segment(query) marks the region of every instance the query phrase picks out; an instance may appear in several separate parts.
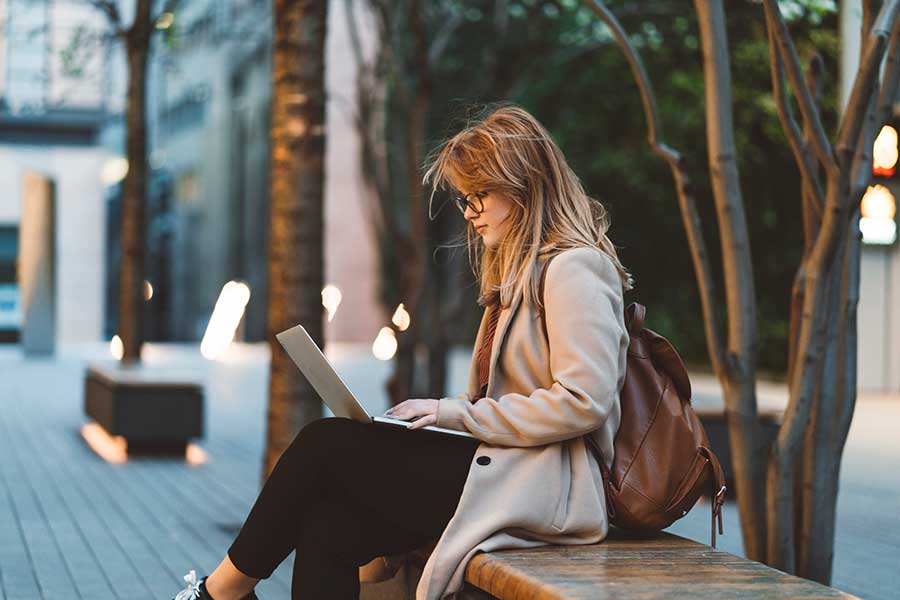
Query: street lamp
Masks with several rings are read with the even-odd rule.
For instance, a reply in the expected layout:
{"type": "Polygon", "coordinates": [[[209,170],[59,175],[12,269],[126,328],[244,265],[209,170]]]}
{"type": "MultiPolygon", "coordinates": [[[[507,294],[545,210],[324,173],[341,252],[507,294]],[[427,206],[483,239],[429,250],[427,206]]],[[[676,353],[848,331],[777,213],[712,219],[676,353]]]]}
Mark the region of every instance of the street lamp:
{"type": "Polygon", "coordinates": [[[863,243],[869,244],[888,245],[894,243],[896,239],[896,223],[894,219],[896,212],[896,202],[894,196],[887,187],[878,184],[874,186],[869,186],[862,200],[861,209],[860,227],[863,237],[863,243]]]}

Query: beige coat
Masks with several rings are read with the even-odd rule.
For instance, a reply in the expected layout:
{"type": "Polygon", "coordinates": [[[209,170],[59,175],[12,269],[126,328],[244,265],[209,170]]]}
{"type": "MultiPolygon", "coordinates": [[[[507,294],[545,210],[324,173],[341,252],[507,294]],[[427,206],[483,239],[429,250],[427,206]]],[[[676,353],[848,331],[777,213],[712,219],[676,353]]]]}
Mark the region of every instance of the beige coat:
{"type": "MultiPolygon", "coordinates": [[[[608,529],[601,474],[581,436],[594,435],[609,466],[612,462],[613,440],[620,422],[619,392],[623,386],[629,337],[624,326],[621,281],[613,263],[603,252],[590,248],[577,248],[562,252],[550,263],[545,282],[546,338],[538,310],[518,298],[500,314],[492,346],[486,397],[472,404],[469,399],[477,393],[477,370],[474,355],[466,394],[439,400],[438,426],[470,431],[482,441],[473,459],[458,507],[427,561],[416,591],[416,600],[438,600],[461,590],[466,565],[475,552],[556,544],[589,544],[604,540],[608,529]]],[[[484,316],[474,344],[478,349],[488,324],[484,316]]]]}

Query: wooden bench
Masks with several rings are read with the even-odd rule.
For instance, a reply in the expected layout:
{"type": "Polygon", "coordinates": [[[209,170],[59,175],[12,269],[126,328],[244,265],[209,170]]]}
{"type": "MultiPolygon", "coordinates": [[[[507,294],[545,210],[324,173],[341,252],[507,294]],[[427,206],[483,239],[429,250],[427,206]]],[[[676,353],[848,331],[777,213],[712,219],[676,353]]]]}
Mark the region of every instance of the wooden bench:
{"type": "MultiPolygon", "coordinates": [[[[850,599],[855,597],[832,588],[787,574],[759,563],[668,533],[647,537],[630,535],[613,528],[607,539],[598,544],[578,546],[548,546],[522,550],[507,550],[477,554],[467,565],[464,589],[459,600],[560,600],[565,599],[592,600],[619,598],[637,599],[648,598],[780,598],[837,598],[850,599]]],[[[415,598],[415,585],[421,572],[421,565],[407,564],[393,579],[386,582],[363,585],[361,600],[411,600],[415,598]]]]}

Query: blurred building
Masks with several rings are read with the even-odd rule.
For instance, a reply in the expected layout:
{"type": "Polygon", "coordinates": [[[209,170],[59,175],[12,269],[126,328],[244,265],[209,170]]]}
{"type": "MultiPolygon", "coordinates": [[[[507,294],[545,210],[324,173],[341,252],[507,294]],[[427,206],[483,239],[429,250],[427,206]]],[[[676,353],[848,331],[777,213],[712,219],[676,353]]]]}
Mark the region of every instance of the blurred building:
{"type": "MultiPolygon", "coordinates": [[[[271,2],[267,0],[182,0],[177,13],[159,24],[151,56],[148,88],[150,179],[147,207],[147,339],[200,341],[223,284],[237,277],[251,287],[251,298],[240,333],[247,340],[261,340],[265,332],[268,212],[268,139],[271,87],[271,2]]],[[[101,41],[97,34],[105,31],[106,20],[84,0],[0,0],[0,277],[0,341],[15,340],[19,317],[15,273],[22,173],[29,168],[46,174],[57,182],[57,339],[58,343],[106,340],[117,331],[120,189],[124,160],[123,118],[125,74],[122,49],[101,41]]],[[[386,319],[376,303],[377,262],[373,237],[364,217],[354,121],[355,65],[347,38],[344,1],[332,0],[327,41],[326,73],[328,98],[325,203],[326,282],[342,290],[342,303],[325,333],[329,340],[371,342],[386,319]]],[[[123,16],[127,21],[130,3],[122,2],[123,16]]]]}
{"type": "MultiPolygon", "coordinates": [[[[894,241],[886,244],[864,243],[862,247],[858,312],[858,386],[866,390],[888,392],[900,392],[900,244],[894,241]]],[[[841,68],[840,79],[841,107],[846,106],[859,62],[861,43],[861,21],[862,9],[860,0],[842,0],[840,4],[841,24],[841,68]]],[[[900,177],[876,178],[894,198],[900,197],[900,177]]],[[[895,104],[893,126],[900,127],[897,117],[900,113],[895,104]]],[[[889,225],[892,219],[896,229],[896,212],[886,219],[889,225]]]]}
{"type": "Polygon", "coordinates": [[[15,273],[22,194],[22,174],[30,170],[45,174],[56,181],[57,315],[57,342],[95,341],[101,338],[103,314],[104,245],[103,241],[104,193],[100,175],[108,154],[100,143],[107,116],[117,108],[110,103],[111,94],[108,55],[91,35],[104,22],[86,3],[73,1],[36,2],[29,0],[0,0],[0,342],[17,340],[20,315],[15,273]],[[81,51],[73,55],[73,36],[80,36],[81,51]]]}
{"type": "MultiPolygon", "coordinates": [[[[172,194],[171,268],[166,283],[172,305],[170,330],[175,339],[195,340],[201,338],[218,294],[230,279],[242,279],[252,289],[243,327],[245,340],[264,339],[266,315],[268,204],[268,141],[271,95],[271,3],[266,0],[195,0],[183,3],[161,45],[151,73],[151,166],[171,174],[172,194]]],[[[327,325],[326,336],[330,340],[372,342],[382,324],[375,300],[377,272],[373,237],[363,217],[356,136],[353,123],[355,65],[347,39],[343,1],[333,1],[327,38],[326,83],[328,93],[325,201],[326,283],[341,288],[343,301],[333,321],[327,325]]]]}

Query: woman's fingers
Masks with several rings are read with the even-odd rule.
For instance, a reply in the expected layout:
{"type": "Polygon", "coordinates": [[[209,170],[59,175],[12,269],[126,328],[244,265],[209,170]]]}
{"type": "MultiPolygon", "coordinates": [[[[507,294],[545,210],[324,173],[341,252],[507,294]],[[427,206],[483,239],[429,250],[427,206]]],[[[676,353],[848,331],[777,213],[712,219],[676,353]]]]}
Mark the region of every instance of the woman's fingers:
{"type": "Polygon", "coordinates": [[[430,414],[432,415],[426,415],[407,425],[407,429],[417,429],[431,425],[436,425],[436,415],[430,414]]]}
{"type": "Polygon", "coordinates": [[[438,401],[433,399],[409,399],[387,410],[384,414],[389,417],[404,420],[436,414],[438,401]]]}

